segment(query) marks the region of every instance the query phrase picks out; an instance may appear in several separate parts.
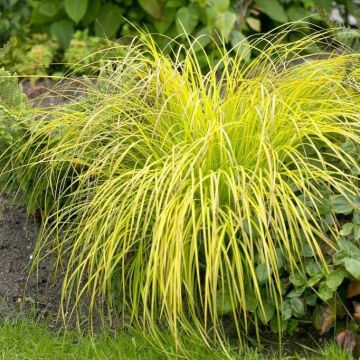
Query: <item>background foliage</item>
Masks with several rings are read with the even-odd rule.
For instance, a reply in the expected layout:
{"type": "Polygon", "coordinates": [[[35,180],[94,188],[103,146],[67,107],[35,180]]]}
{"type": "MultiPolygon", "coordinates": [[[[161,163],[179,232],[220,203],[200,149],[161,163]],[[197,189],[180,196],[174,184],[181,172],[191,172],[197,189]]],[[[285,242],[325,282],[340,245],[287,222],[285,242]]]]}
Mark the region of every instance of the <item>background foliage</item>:
{"type": "MultiPolygon", "coordinates": [[[[347,26],[354,26],[358,21],[357,6],[353,0],[257,0],[85,0],[4,0],[0,6],[0,42],[4,43],[12,37],[17,37],[17,44],[2,61],[10,70],[14,70],[23,75],[36,75],[41,76],[63,70],[64,66],[55,66],[54,63],[66,63],[70,61],[77,62],[99,47],[103,46],[104,42],[91,40],[92,36],[111,39],[122,38],[135,35],[136,27],[171,37],[176,37],[186,32],[194,36],[219,34],[229,46],[235,46],[241,41],[245,51],[249,48],[244,38],[255,33],[268,31],[283,23],[300,20],[311,16],[308,20],[315,25],[326,25],[326,15],[336,8],[338,20],[347,26]],[[65,52],[70,48],[70,55],[65,52]]],[[[215,59],[220,56],[210,37],[202,37],[202,45],[215,59]]],[[[311,32],[310,23],[303,22],[302,29],[305,34],[311,32]]],[[[157,41],[165,46],[167,42],[166,37],[159,37],[157,41]]],[[[287,40],[295,40],[299,35],[290,34],[287,40]]]]}

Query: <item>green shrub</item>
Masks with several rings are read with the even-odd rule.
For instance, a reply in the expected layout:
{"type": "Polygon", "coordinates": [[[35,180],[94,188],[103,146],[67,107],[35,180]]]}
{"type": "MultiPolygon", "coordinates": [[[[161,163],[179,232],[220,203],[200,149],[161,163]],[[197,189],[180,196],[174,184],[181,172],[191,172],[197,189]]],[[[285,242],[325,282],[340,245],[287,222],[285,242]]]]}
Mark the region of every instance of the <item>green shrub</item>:
{"type": "Polygon", "coordinates": [[[308,48],[328,41],[328,33],[317,33],[287,45],[282,42],[284,33],[259,39],[253,46],[260,56],[245,66],[241,44],[230,52],[220,49],[221,59],[216,65],[208,58],[209,73],[203,75],[195,52],[179,47],[175,60],[160,51],[151,36],[144,36],[130,48],[125,57],[110,61],[102,68],[97,82],[86,82],[79,98],[75,96],[69,104],[34,111],[37,117],[23,142],[13,151],[10,164],[3,172],[19,182],[18,187],[27,194],[30,208],[42,208],[44,223],[38,245],[37,260],[43,256],[42,249],[52,249],[58,256],[57,267],[66,265],[62,299],[65,313],[74,314],[82,300],[88,301],[90,317],[97,311],[108,319],[122,311],[130,311],[132,320],[156,332],[159,327],[166,326],[179,344],[183,333],[197,334],[210,344],[212,339],[223,340],[223,319],[227,318],[240,340],[269,323],[274,331],[293,331],[298,318],[304,318],[321,300],[329,302],[345,277],[358,278],[359,249],[356,245],[359,212],[360,76],[360,55],[350,50],[321,52],[316,58],[305,55],[308,48]],[[354,225],[339,229],[339,215],[354,218],[354,225]],[[269,42],[264,51],[255,46],[265,41],[269,42]]]}
{"type": "Polygon", "coordinates": [[[21,85],[18,84],[18,80],[16,74],[12,74],[0,67],[0,153],[4,153],[11,145],[19,140],[20,135],[21,121],[20,122],[21,114],[27,109],[28,105],[27,97],[23,92],[21,85]]]}
{"type": "MultiPolygon", "coordinates": [[[[12,71],[14,63],[25,67],[23,75],[43,75],[44,71],[50,74],[59,71],[59,65],[49,68],[48,59],[56,63],[67,63],[69,52],[72,56],[76,49],[66,50],[78,35],[78,31],[90,36],[86,41],[86,47],[93,48],[96,42],[100,50],[104,41],[94,40],[93,36],[112,39],[121,38],[124,43],[130,42],[132,37],[137,34],[137,28],[146,29],[150,32],[167,35],[157,37],[158,45],[167,50],[172,38],[178,37],[178,41],[187,44],[187,40],[183,34],[185,30],[190,36],[211,35],[202,37],[201,43],[208,55],[217,61],[222,57],[218,47],[224,41],[229,48],[241,42],[244,51],[250,48],[246,40],[249,35],[269,31],[288,21],[300,21],[297,26],[303,31],[286,34],[285,41],[293,41],[321,26],[326,26],[332,8],[336,7],[342,19],[342,23],[347,26],[356,25],[349,20],[359,19],[356,7],[352,1],[310,0],[189,0],[67,0],[33,0],[26,2],[18,0],[12,0],[0,6],[0,13],[3,9],[5,16],[0,22],[0,30],[4,28],[0,44],[8,40],[10,36],[16,36],[18,43],[16,50],[20,55],[10,61],[8,69],[12,71]],[[39,44],[34,43],[33,34],[42,33],[59,47],[54,51],[53,45],[39,40],[39,44]],[[10,17],[14,26],[10,27],[10,17]],[[33,68],[34,74],[28,73],[33,68]]],[[[206,63],[205,57],[201,60],[199,51],[198,56],[200,63],[206,63]]],[[[253,54],[249,53],[243,60],[248,61],[253,54]]],[[[310,51],[317,51],[316,47],[310,51]]]]}

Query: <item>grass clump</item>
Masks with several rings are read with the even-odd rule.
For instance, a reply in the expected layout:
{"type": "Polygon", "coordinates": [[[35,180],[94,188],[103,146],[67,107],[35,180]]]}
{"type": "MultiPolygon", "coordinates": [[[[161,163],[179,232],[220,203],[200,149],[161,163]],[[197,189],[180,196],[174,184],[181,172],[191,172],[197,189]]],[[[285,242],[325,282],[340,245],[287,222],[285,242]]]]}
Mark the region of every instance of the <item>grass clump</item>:
{"type": "Polygon", "coordinates": [[[281,43],[282,35],[253,42],[253,47],[261,55],[245,66],[240,45],[229,53],[222,49],[222,59],[215,64],[208,58],[209,71],[204,75],[193,51],[178,47],[172,59],[157,48],[150,36],[144,36],[130,48],[125,57],[108,61],[96,82],[86,82],[80,96],[63,105],[45,109],[32,109],[35,115],[29,130],[17,148],[12,148],[9,164],[20,189],[28,194],[30,208],[42,208],[44,223],[38,246],[38,260],[42,256],[41,248],[50,247],[58,256],[57,268],[66,265],[63,292],[64,313],[73,313],[83,298],[88,302],[91,317],[96,311],[110,319],[121,311],[130,312],[132,321],[153,330],[155,337],[161,327],[169,329],[174,339],[180,343],[182,334],[195,334],[208,344],[224,338],[223,317],[229,319],[237,338],[242,342],[246,334],[258,332],[261,323],[281,326],[287,319],[283,312],[283,275],[304,274],[304,253],[310,251],[316,262],[325,265],[323,249],[337,250],[337,213],[331,209],[325,218],[322,210],[327,200],[341,200],[353,211],[359,211],[358,152],[348,152],[345,143],[358,148],[360,141],[360,55],[346,49],[341,53],[330,50],[319,53],[318,59],[306,56],[307,49],[327,41],[328,34],[316,33],[306,38],[289,44],[281,43]],[[265,42],[269,43],[263,51],[259,49],[265,42]]]}

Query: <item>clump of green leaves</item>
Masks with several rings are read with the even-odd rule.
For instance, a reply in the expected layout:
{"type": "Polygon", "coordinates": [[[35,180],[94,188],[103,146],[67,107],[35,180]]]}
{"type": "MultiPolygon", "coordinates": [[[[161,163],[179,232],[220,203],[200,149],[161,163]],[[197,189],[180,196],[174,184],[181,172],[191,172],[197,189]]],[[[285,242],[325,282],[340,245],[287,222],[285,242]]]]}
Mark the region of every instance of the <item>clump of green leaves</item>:
{"type": "Polygon", "coordinates": [[[35,78],[47,76],[50,67],[56,60],[56,55],[59,48],[59,44],[47,35],[39,33],[35,33],[29,37],[22,40],[18,39],[15,39],[9,42],[10,46],[6,54],[0,59],[0,63],[4,65],[9,71],[16,72],[24,76],[35,78]]]}
{"type": "Polygon", "coordinates": [[[23,141],[14,150],[5,172],[20,182],[19,186],[28,196],[29,206],[42,208],[44,223],[37,254],[39,260],[45,246],[58,254],[58,267],[67,259],[62,298],[64,313],[76,311],[83,298],[89,299],[90,316],[95,310],[108,317],[123,311],[129,311],[133,321],[149,328],[156,337],[160,326],[166,326],[178,343],[182,333],[199,335],[210,344],[212,339],[224,340],[223,317],[230,320],[239,339],[269,323],[275,331],[292,330],[297,319],[306,315],[306,306],[315,307],[318,301],[314,295],[327,302],[348,274],[355,277],[349,252],[342,263],[329,264],[345,243],[337,239],[339,232],[348,233],[349,229],[339,229],[338,214],[352,215],[359,212],[359,163],[357,147],[360,142],[359,54],[351,51],[321,53],[318,60],[306,55],[308,48],[328,41],[328,33],[317,33],[290,44],[283,44],[284,32],[277,37],[261,38],[251,46],[261,55],[249,63],[243,61],[245,55],[240,46],[227,53],[224,46],[218,63],[207,57],[209,72],[204,75],[195,51],[175,47],[174,60],[159,49],[151,36],[144,36],[130,47],[124,57],[110,60],[101,70],[97,81],[86,81],[79,97],[74,97],[69,104],[36,111],[37,118],[23,141]],[[265,50],[259,45],[268,42],[265,50]]]}
{"type": "MultiPolygon", "coordinates": [[[[247,56],[242,58],[244,62],[248,62],[251,56],[256,56],[256,52],[250,52],[247,36],[272,30],[288,21],[297,22],[297,26],[301,31],[286,34],[285,41],[293,41],[319,27],[330,23],[330,14],[333,8],[337,8],[339,15],[338,21],[347,26],[356,26],[355,20],[359,21],[356,8],[351,1],[277,0],[248,0],[244,1],[232,0],[100,0],[35,0],[27,1],[13,0],[4,2],[4,12],[13,14],[0,20],[0,29],[3,24],[5,37],[3,41],[9,39],[10,35],[17,37],[20,56],[15,57],[8,65],[30,63],[35,73],[31,75],[64,71],[63,67],[51,68],[47,65],[50,58],[56,63],[63,63],[77,55],[86,47],[92,50],[97,43],[101,50],[104,41],[94,40],[94,36],[110,39],[122,38],[123,43],[128,43],[137,33],[136,29],[145,27],[151,32],[167,36],[157,36],[157,41],[164,51],[170,51],[171,39],[177,37],[178,42],[187,45],[187,36],[196,37],[202,36],[201,45],[209,56],[217,61],[222,57],[219,48],[223,43],[229,48],[241,44],[247,56]],[[32,38],[35,33],[45,33],[50,42],[35,44],[32,38]],[[70,44],[80,37],[87,45],[76,50],[70,44]],[[16,26],[9,27],[9,17],[16,26]],[[53,43],[56,42],[58,49],[54,49],[53,43]],[[24,62],[24,56],[30,57],[24,62]],[[84,39],[89,35],[90,39],[84,39]]],[[[206,60],[197,46],[197,55],[202,66],[206,66],[206,60]]],[[[29,75],[31,68],[25,67],[25,75],[29,75]]],[[[317,52],[316,46],[308,51],[317,52]]]]}
{"type": "Polygon", "coordinates": [[[10,145],[19,139],[19,129],[21,122],[19,119],[21,113],[27,108],[28,104],[27,98],[22,89],[21,85],[19,85],[17,76],[10,73],[3,68],[0,68],[0,152],[5,152],[10,145]]]}

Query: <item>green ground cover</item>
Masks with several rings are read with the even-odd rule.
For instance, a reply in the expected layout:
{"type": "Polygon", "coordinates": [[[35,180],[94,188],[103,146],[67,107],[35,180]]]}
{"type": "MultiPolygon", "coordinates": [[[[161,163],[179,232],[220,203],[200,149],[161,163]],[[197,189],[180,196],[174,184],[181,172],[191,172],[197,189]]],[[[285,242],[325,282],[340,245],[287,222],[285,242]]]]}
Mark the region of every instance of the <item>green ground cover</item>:
{"type": "MultiPolygon", "coordinates": [[[[113,337],[105,335],[93,338],[82,336],[75,332],[50,332],[45,325],[28,319],[19,318],[11,321],[3,321],[0,327],[0,359],[9,360],[77,360],[136,360],[159,360],[168,358],[164,353],[155,349],[139,334],[132,332],[120,333],[113,337]]],[[[249,351],[243,354],[233,356],[233,360],[273,360],[277,359],[326,360],[350,360],[352,357],[334,345],[329,345],[323,350],[312,350],[313,354],[305,357],[301,355],[282,357],[275,355],[265,356],[253,351],[249,351]]],[[[216,351],[194,346],[192,350],[192,360],[213,360],[224,359],[224,354],[216,351]]],[[[174,355],[169,357],[175,359],[174,355]]]]}

